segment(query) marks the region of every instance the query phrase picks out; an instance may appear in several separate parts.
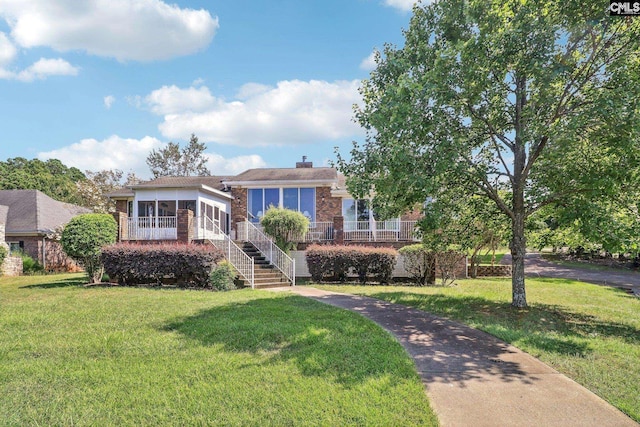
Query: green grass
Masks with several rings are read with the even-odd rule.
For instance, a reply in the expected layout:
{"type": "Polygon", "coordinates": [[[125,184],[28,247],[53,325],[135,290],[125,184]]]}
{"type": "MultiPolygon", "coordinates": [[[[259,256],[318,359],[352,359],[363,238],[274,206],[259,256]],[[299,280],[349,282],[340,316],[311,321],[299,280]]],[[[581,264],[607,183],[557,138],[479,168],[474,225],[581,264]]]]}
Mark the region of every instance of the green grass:
{"type": "MultiPolygon", "coordinates": [[[[490,250],[487,254],[487,252],[483,250],[478,255],[479,265],[492,265],[492,260],[493,254],[490,250]]],[[[510,253],[508,248],[500,248],[495,251],[495,265],[499,265],[501,260],[505,254],[510,253]]],[[[471,256],[471,254],[468,255],[471,256]]]]}
{"type": "Polygon", "coordinates": [[[318,286],[323,289],[369,296],[413,307],[462,322],[498,337],[533,355],[583,385],[632,417],[635,421],[640,421],[640,299],[617,289],[560,279],[527,279],[527,292],[530,308],[520,311],[511,308],[511,279],[489,279],[460,280],[458,286],[446,288],[436,287],[332,286],[318,286]]]}
{"type": "Polygon", "coordinates": [[[84,287],[81,275],[0,278],[0,424],[11,426],[38,425],[141,425],[437,425],[423,387],[409,356],[389,334],[361,316],[298,296],[247,290],[222,293],[118,287],[84,287]]]}

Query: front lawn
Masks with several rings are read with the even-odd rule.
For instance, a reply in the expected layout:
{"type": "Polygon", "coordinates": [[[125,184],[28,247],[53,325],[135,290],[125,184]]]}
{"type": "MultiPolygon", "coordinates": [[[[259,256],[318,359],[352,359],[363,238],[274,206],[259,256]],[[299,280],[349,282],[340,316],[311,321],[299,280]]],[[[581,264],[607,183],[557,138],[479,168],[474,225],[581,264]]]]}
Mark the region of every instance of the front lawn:
{"type": "Polygon", "coordinates": [[[412,361],[393,338],[376,325],[358,315],[297,296],[247,290],[224,293],[117,287],[83,287],[82,275],[0,278],[0,420],[2,425],[315,425],[438,425],[412,361]]]}
{"type": "Polygon", "coordinates": [[[413,307],[458,321],[485,331],[533,355],[594,392],[635,419],[640,422],[640,299],[617,289],[560,279],[527,279],[527,293],[530,309],[518,311],[511,308],[511,279],[488,279],[460,280],[457,286],[448,288],[432,287],[352,286],[317,286],[322,289],[369,296],[413,307]]]}

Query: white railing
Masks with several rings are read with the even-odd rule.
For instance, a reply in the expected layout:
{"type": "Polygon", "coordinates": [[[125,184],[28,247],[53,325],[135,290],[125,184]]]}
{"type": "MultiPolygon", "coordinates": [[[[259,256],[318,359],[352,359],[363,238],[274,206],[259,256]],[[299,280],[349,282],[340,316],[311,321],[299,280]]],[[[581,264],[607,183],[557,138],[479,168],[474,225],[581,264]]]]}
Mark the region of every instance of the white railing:
{"type": "Polygon", "coordinates": [[[212,230],[206,230],[211,232],[207,238],[214,246],[224,252],[226,258],[243,278],[248,281],[252,289],[255,287],[255,271],[253,258],[249,256],[239,247],[216,225],[211,223],[213,226],[212,230]]]}
{"type": "Polygon", "coordinates": [[[393,241],[419,241],[416,231],[417,221],[403,221],[395,219],[384,221],[344,221],[344,241],[357,241],[361,242],[374,241],[386,242],[393,241]]]}
{"type": "Polygon", "coordinates": [[[177,217],[131,217],[126,219],[126,229],[123,233],[123,240],[177,240],[177,217]]]}
{"type": "Polygon", "coordinates": [[[318,242],[331,241],[334,239],[333,226],[333,222],[310,222],[308,230],[301,241],[308,242],[318,242]]]}
{"type": "Polygon", "coordinates": [[[226,234],[220,229],[220,220],[213,220],[207,217],[195,217],[193,222],[194,226],[194,240],[219,240],[224,238],[219,234],[226,234]]]}
{"type": "Polygon", "coordinates": [[[247,241],[254,245],[262,254],[272,264],[283,273],[286,278],[291,282],[292,286],[295,286],[295,261],[279,248],[275,244],[271,238],[265,234],[257,227],[249,221],[245,221],[237,224],[239,240],[247,241]]]}

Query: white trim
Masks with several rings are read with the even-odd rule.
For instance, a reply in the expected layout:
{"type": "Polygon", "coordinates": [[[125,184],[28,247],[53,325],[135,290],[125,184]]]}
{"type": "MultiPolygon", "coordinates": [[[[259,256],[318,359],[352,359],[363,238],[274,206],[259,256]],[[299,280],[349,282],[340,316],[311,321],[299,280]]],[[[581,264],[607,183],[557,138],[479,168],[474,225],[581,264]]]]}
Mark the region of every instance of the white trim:
{"type": "Polygon", "coordinates": [[[237,186],[241,188],[259,188],[282,187],[307,187],[311,186],[320,187],[330,186],[336,183],[338,180],[256,180],[252,181],[223,181],[224,184],[232,186],[237,186]]]}

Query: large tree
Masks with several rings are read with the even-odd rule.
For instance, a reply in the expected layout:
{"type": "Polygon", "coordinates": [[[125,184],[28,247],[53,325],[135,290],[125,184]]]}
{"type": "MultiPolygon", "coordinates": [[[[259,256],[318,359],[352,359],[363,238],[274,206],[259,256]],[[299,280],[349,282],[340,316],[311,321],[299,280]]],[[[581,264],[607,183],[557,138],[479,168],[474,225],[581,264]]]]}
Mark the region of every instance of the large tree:
{"type": "Polygon", "coordinates": [[[638,126],[640,20],[609,17],[606,4],[595,0],[578,1],[522,0],[507,1],[451,0],[415,7],[402,49],[387,45],[376,59],[377,67],[362,85],[363,106],[356,107],[356,119],[368,132],[364,145],[354,144],[350,160],[338,155],[338,167],[347,175],[349,190],[360,195],[373,193],[385,212],[393,215],[430,197],[437,202],[440,193],[457,191],[461,198],[476,194],[489,198],[510,221],[512,234],[510,245],[513,261],[512,306],[527,307],[524,271],[526,218],[538,209],[579,196],[586,200],[597,197],[607,197],[623,183],[637,185],[639,159],[638,126]]]}
{"type": "Polygon", "coordinates": [[[36,189],[57,200],[72,203],[79,203],[80,199],[76,189],[76,183],[85,180],[84,174],[78,168],[65,166],[60,160],[54,159],[43,161],[36,159],[29,160],[21,157],[10,158],[5,161],[0,161],[0,189],[6,190],[15,189],[36,189]]]}
{"type": "Polygon", "coordinates": [[[146,160],[147,164],[155,178],[163,176],[191,176],[195,175],[202,176],[210,175],[211,173],[206,166],[207,159],[203,152],[206,150],[206,145],[199,142],[195,134],[192,134],[188,145],[181,150],[178,143],[170,142],[164,148],[157,150],[153,149],[146,160]]]}

